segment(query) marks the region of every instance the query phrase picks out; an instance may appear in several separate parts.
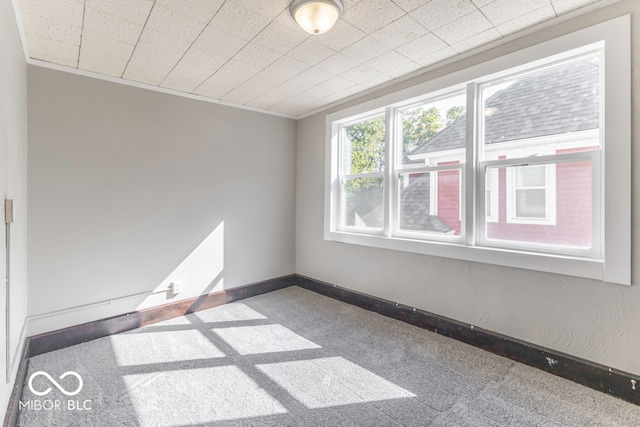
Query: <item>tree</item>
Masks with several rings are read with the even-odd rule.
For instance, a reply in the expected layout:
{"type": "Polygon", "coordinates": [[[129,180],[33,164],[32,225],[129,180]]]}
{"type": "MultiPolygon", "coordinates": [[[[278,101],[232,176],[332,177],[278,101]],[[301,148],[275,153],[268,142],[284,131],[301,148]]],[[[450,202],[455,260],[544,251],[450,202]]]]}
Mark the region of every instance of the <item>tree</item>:
{"type": "Polygon", "coordinates": [[[462,106],[451,106],[448,111],[447,109],[446,116],[446,126],[448,126],[458,119],[459,117],[463,116],[465,112],[465,108],[462,106]]]}
{"type": "MultiPolygon", "coordinates": [[[[381,116],[344,127],[347,143],[344,147],[343,160],[348,162],[349,167],[347,173],[352,174],[379,172],[384,170],[385,162],[385,118],[381,116]]],[[[453,106],[446,111],[446,123],[443,123],[440,111],[437,107],[433,106],[429,108],[418,108],[402,111],[401,116],[403,139],[403,153],[405,157],[464,114],[464,106],[453,106]]],[[[359,179],[346,181],[345,185],[348,225],[354,225],[355,216],[363,217],[380,207],[383,199],[382,180],[378,179],[359,179]]]]}

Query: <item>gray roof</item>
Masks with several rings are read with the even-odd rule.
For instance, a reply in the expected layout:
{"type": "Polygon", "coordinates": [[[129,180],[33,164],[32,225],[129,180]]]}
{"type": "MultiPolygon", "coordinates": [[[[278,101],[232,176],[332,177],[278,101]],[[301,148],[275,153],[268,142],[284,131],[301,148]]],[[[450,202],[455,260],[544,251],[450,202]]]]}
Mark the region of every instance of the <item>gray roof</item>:
{"type": "MultiPolygon", "coordinates": [[[[415,179],[401,192],[400,229],[405,230],[447,233],[452,231],[438,216],[433,215],[429,215],[430,191],[430,178],[429,173],[426,173],[415,179]]],[[[361,218],[366,225],[373,226],[383,224],[384,207],[381,205],[376,208],[361,218]]]]}
{"type": "MultiPolygon", "coordinates": [[[[517,80],[513,84],[491,96],[486,103],[486,108],[495,109],[495,113],[485,119],[485,142],[489,144],[585,130],[595,129],[599,127],[599,86],[598,65],[595,60],[583,61],[546,70],[517,80]]],[[[415,149],[411,154],[420,154],[460,148],[465,146],[466,117],[463,115],[436,135],[415,149]]]]}

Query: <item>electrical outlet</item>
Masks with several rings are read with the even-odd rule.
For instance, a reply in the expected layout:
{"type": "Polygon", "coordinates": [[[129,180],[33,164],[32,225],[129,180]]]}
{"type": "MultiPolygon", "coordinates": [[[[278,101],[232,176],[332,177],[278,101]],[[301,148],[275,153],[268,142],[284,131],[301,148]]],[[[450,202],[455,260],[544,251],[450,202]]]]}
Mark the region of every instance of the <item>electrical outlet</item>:
{"type": "Polygon", "coordinates": [[[170,289],[171,293],[175,295],[181,292],[181,285],[178,283],[172,282],[169,286],[169,291],[170,289]]]}

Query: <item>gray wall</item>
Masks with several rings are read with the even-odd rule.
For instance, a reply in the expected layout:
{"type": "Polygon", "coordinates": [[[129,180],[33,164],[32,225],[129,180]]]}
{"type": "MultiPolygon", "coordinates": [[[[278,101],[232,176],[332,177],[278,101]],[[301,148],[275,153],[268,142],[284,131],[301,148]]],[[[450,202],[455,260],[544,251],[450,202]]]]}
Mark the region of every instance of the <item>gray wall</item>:
{"type": "Polygon", "coordinates": [[[49,330],[294,273],[295,141],[297,124],[294,120],[236,109],[32,66],[29,67],[29,295],[30,335],[49,330]],[[164,291],[171,281],[180,281],[184,290],[174,299],[164,291]],[[111,299],[113,303],[74,309],[72,308],[111,299]],[[158,294],[121,299],[134,294],[156,290],[158,294]],[[50,313],[71,308],[67,313],[50,313]]]}
{"type": "MultiPolygon", "coordinates": [[[[11,2],[3,0],[0,4],[0,69],[0,204],[4,204],[6,198],[14,200],[14,222],[10,227],[10,286],[11,290],[10,301],[6,301],[5,285],[6,269],[6,256],[4,214],[4,207],[0,207],[0,242],[0,305],[2,312],[0,316],[0,355],[1,365],[0,408],[4,409],[7,405],[13,383],[5,384],[5,372],[6,328],[4,311],[8,305],[10,312],[10,356],[12,361],[22,348],[21,332],[25,323],[27,308],[27,123],[27,75],[26,64],[11,2]]],[[[12,371],[12,380],[15,376],[16,362],[12,371]]]]}
{"type": "MultiPolygon", "coordinates": [[[[623,286],[578,278],[421,255],[323,241],[323,215],[325,114],[430,79],[626,13],[632,13],[632,82],[633,124],[640,122],[640,2],[628,0],[476,55],[321,114],[302,119],[298,125],[296,224],[296,271],[300,274],[408,305],[520,339],[640,375],[640,268],[633,271],[633,286],[623,286]]],[[[633,150],[633,266],[640,265],[640,170],[640,125],[632,129],[633,150]]]]}

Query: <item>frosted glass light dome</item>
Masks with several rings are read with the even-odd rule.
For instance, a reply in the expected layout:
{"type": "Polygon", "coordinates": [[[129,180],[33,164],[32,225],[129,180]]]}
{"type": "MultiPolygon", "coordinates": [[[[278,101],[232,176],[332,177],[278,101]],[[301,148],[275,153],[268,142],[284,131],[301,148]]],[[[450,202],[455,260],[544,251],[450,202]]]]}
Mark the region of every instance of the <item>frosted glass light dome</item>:
{"type": "Polygon", "coordinates": [[[301,28],[308,33],[316,35],[324,33],[331,29],[343,11],[343,6],[341,0],[294,0],[290,7],[290,12],[292,16],[301,28]]]}

